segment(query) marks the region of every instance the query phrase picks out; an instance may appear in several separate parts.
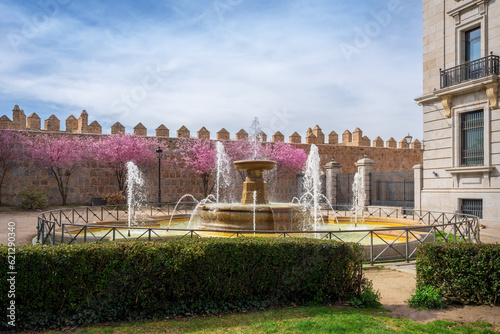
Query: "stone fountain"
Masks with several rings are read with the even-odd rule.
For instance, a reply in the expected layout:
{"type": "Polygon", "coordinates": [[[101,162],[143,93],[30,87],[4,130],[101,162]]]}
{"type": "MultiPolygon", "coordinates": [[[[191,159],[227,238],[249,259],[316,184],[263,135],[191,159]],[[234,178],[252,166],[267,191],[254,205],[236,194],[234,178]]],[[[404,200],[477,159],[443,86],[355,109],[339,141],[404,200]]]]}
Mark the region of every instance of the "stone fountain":
{"type": "Polygon", "coordinates": [[[272,170],[275,166],[277,162],[266,160],[243,160],[233,162],[237,170],[246,171],[247,175],[243,187],[241,203],[212,203],[200,205],[197,210],[196,217],[199,226],[204,229],[231,230],[274,230],[278,231],[303,230],[305,222],[311,221],[305,218],[310,214],[303,205],[286,203],[287,204],[270,204],[267,191],[267,185],[263,177],[263,172],[267,170],[272,170]]]}

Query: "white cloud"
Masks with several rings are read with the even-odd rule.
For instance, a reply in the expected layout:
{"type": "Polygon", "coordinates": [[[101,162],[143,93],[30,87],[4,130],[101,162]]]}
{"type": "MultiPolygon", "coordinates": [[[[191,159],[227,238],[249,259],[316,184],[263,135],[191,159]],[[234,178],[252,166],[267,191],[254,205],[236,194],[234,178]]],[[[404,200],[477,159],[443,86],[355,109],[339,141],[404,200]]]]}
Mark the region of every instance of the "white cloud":
{"type": "MultiPolygon", "coordinates": [[[[42,33],[32,39],[16,54],[7,49],[1,49],[0,106],[7,111],[16,103],[23,107],[24,100],[41,109],[35,111],[44,119],[56,111],[61,120],[84,109],[109,132],[109,126],[119,120],[129,130],[141,121],[151,131],[163,122],[170,129],[172,136],[181,125],[186,125],[194,135],[203,125],[207,127],[214,138],[217,131],[224,127],[234,135],[239,129],[248,127],[255,116],[259,117],[263,128],[284,133],[287,137],[296,130],[303,135],[307,128],[319,124],[326,134],[333,130],[339,133],[359,127],[372,139],[379,135],[384,139],[393,136],[398,140],[411,131],[415,138],[421,136],[421,113],[412,100],[420,93],[421,75],[420,36],[409,36],[400,30],[398,18],[394,18],[390,29],[384,30],[347,63],[338,45],[352,39],[353,26],[349,24],[353,14],[345,12],[341,15],[330,8],[315,8],[297,1],[295,6],[277,12],[260,7],[255,13],[248,10],[250,3],[244,2],[233,10],[225,12],[222,21],[211,7],[194,7],[196,2],[183,2],[183,7],[177,7],[167,23],[154,18],[139,25],[135,19],[118,21],[116,17],[110,18],[110,23],[88,24],[92,10],[105,13],[106,9],[93,7],[77,18],[62,11],[53,17],[42,33]],[[398,44],[402,34],[405,39],[413,38],[417,47],[411,48],[398,44]],[[327,22],[331,25],[324,28],[317,22],[327,22]]],[[[4,26],[0,31],[4,36],[7,31],[4,26]]]]}

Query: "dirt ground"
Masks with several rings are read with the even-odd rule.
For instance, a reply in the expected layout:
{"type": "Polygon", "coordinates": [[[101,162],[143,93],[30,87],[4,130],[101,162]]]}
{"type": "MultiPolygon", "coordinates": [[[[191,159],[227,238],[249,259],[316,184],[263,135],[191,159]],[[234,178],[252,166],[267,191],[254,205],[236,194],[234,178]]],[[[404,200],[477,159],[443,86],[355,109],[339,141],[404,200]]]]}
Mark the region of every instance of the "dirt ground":
{"type": "Polygon", "coordinates": [[[9,235],[7,234],[12,232],[8,230],[9,222],[15,224],[15,245],[18,246],[31,244],[33,237],[36,236],[37,230],[37,218],[41,211],[18,211],[8,207],[0,208],[0,244],[7,245],[9,235]]]}
{"type": "MultiPolygon", "coordinates": [[[[405,318],[420,322],[430,322],[435,320],[442,319],[465,322],[485,321],[494,325],[496,329],[500,329],[500,307],[482,306],[450,306],[446,309],[429,311],[410,308],[405,302],[414,292],[416,284],[416,276],[414,272],[414,266],[410,268],[410,273],[404,271],[409,269],[401,265],[400,270],[384,269],[369,267],[365,272],[366,277],[372,281],[375,290],[379,290],[383,307],[391,311],[390,316],[397,318],[405,318]]],[[[36,234],[37,218],[40,212],[36,211],[25,212],[10,208],[0,208],[0,244],[7,244],[9,229],[8,231],[9,222],[15,223],[15,246],[29,245],[36,234]]],[[[500,243],[500,228],[489,228],[481,231],[481,241],[489,243],[500,243]]]]}
{"type": "Polygon", "coordinates": [[[404,318],[413,320],[419,322],[430,322],[438,319],[445,320],[458,321],[466,323],[471,322],[482,321],[491,323],[496,329],[500,329],[500,306],[472,306],[468,305],[462,306],[449,306],[442,310],[418,310],[414,308],[410,308],[405,302],[414,293],[416,284],[416,275],[391,269],[382,269],[374,268],[364,271],[365,276],[373,282],[374,289],[380,292],[383,307],[391,311],[390,315],[395,318],[404,318]]]}

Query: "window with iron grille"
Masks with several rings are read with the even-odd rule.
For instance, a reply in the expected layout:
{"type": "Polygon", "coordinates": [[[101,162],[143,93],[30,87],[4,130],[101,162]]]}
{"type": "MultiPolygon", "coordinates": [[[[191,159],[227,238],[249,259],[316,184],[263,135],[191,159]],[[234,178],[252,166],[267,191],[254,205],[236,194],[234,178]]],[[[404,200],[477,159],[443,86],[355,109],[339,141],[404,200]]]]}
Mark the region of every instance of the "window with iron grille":
{"type": "Polygon", "coordinates": [[[477,111],[469,112],[461,114],[461,164],[464,166],[484,165],[484,113],[482,109],[477,111]]]}
{"type": "Polygon", "coordinates": [[[483,218],[483,203],[482,199],[462,199],[461,212],[465,214],[468,214],[476,216],[480,218],[483,218]]]}

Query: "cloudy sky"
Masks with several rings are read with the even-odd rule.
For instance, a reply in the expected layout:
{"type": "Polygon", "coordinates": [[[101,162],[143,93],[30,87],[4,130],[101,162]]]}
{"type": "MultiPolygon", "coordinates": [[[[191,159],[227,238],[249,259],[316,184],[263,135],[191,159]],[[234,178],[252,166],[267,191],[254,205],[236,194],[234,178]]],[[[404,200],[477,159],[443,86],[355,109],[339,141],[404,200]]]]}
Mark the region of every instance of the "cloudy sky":
{"type": "Polygon", "coordinates": [[[25,1],[3,0],[0,4],[0,113],[11,117],[15,103],[28,115],[35,112],[44,120],[54,113],[61,121],[61,128],[65,129],[64,120],[71,114],[78,117],[83,108],[89,113],[89,121],[98,120],[106,134],[117,120],[130,131],[141,121],[152,135],[159,124],[165,124],[173,134],[184,124],[195,134],[203,125],[214,134],[225,127],[232,135],[240,129],[248,129],[254,117],[258,117],[262,128],[269,135],[279,130],[287,137],[295,131],[304,136],[307,129],[318,124],[326,134],[333,130],[340,134],[346,129],[352,131],[358,126],[372,139],[379,135],[385,140],[392,136],[399,141],[408,133],[421,140],[422,134],[421,108],[412,100],[422,93],[422,2],[418,0],[204,0],[112,0],[108,1],[80,0],[33,0],[25,1]]]}

